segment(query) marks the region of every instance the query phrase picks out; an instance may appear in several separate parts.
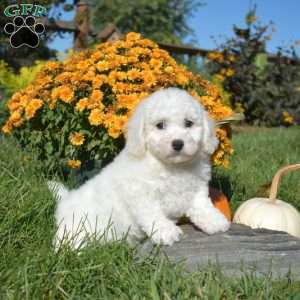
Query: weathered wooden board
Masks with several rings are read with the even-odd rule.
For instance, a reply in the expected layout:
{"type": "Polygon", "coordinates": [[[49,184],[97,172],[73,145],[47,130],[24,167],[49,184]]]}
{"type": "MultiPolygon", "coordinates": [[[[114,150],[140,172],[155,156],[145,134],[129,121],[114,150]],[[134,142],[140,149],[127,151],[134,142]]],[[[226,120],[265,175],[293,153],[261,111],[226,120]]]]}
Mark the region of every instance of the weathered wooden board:
{"type": "MultiPolygon", "coordinates": [[[[291,236],[283,232],[273,231],[262,229],[258,229],[254,230],[246,226],[233,224],[228,232],[217,234],[210,236],[196,229],[191,225],[181,225],[184,235],[180,242],[176,243],[170,247],[164,246],[163,250],[171,260],[175,261],[180,260],[184,260],[188,271],[194,271],[211,263],[218,263],[222,268],[225,274],[238,276],[241,272],[242,267],[246,270],[255,270],[259,274],[265,274],[272,270],[273,275],[284,277],[290,270],[294,277],[300,280],[300,239],[291,236]]],[[[144,246],[144,248],[149,250],[150,244],[144,246]]]]}

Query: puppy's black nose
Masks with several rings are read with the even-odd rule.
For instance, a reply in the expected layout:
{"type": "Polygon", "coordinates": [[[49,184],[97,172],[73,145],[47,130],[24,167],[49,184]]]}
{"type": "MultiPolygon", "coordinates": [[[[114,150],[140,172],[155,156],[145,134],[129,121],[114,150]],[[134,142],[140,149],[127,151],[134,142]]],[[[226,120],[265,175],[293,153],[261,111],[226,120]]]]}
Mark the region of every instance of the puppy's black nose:
{"type": "Polygon", "coordinates": [[[185,143],[181,140],[173,140],[172,142],[172,146],[174,150],[179,151],[183,148],[184,144],[185,143]]]}

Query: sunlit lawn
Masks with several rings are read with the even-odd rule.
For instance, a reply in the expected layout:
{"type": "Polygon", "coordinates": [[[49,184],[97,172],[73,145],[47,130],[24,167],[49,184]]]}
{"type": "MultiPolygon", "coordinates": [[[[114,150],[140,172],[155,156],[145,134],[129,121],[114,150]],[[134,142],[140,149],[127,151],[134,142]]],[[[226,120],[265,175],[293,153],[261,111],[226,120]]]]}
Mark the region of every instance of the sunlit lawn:
{"type": "MultiPolygon", "coordinates": [[[[233,146],[235,151],[228,170],[217,168],[214,173],[215,177],[214,184],[225,192],[231,199],[231,205],[234,210],[242,202],[256,196],[268,196],[268,190],[264,192],[263,185],[270,183],[277,170],[283,166],[296,163],[300,163],[300,127],[286,128],[257,128],[245,127],[234,130],[233,137],[233,146]]],[[[289,202],[293,204],[300,210],[300,170],[288,172],[283,177],[279,189],[278,198],[289,202]]]]}
{"type": "MultiPolygon", "coordinates": [[[[136,249],[131,248],[123,240],[104,246],[94,244],[79,254],[64,248],[55,254],[52,247],[52,239],[55,231],[54,216],[55,201],[46,188],[45,180],[40,171],[39,163],[32,159],[28,160],[12,140],[0,140],[0,250],[0,299],[181,299],[300,299],[300,282],[283,278],[279,280],[272,279],[268,276],[258,277],[252,274],[245,274],[240,278],[232,278],[224,277],[221,271],[212,266],[194,273],[186,273],[182,265],[173,265],[161,255],[155,254],[142,258],[137,255],[136,249]]],[[[278,168],[283,165],[300,161],[300,131],[297,127],[288,129],[272,129],[250,130],[233,135],[233,141],[235,152],[228,170],[214,169],[214,183],[231,197],[231,205],[234,210],[239,203],[256,195],[256,190],[263,184],[269,182],[278,168]]],[[[300,208],[300,172],[296,171],[284,177],[278,196],[300,208]]]]}

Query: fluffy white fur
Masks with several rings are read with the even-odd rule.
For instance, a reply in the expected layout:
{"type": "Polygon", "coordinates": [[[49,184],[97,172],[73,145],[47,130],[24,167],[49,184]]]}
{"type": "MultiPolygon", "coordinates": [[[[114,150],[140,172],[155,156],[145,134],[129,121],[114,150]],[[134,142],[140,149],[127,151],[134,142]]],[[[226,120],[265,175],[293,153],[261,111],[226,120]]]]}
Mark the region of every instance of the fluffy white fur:
{"type": "Polygon", "coordinates": [[[97,175],[75,190],[68,191],[63,186],[53,183],[51,189],[56,189],[58,196],[56,215],[58,229],[55,242],[59,242],[72,239],[73,247],[78,247],[85,244],[85,237],[90,236],[99,237],[106,231],[107,240],[121,237],[127,233],[128,242],[139,241],[147,236],[151,237],[153,242],[170,245],[179,240],[182,230],[176,225],[176,221],[183,215],[189,217],[192,223],[205,232],[209,234],[227,230],[230,224],[223,215],[214,207],[208,194],[208,183],[211,177],[211,170],[210,157],[217,147],[218,141],[215,135],[214,124],[198,101],[185,91],[175,88],[168,88],[155,92],[140,103],[127,124],[127,139],[125,147],[116,158],[97,175]],[[171,143],[175,140],[180,140],[183,147],[175,150],[171,143]],[[107,230],[109,223],[112,230],[107,230]]]}

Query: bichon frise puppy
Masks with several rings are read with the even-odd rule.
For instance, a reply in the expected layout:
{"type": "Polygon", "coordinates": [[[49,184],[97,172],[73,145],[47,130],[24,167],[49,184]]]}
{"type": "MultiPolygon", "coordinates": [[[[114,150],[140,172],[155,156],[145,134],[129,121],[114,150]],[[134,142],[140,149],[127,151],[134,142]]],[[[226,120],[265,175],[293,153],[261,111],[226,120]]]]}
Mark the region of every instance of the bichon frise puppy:
{"type": "Polygon", "coordinates": [[[209,234],[227,230],[230,224],[219,210],[214,207],[209,197],[208,184],[211,177],[211,167],[210,158],[218,144],[214,129],[214,123],[199,102],[185,91],[175,88],[167,88],[155,92],[143,100],[138,106],[127,124],[126,145],[119,155],[96,176],[77,189],[68,191],[62,185],[52,184],[59,197],[57,205],[56,218],[58,229],[56,236],[56,243],[72,238],[72,245],[76,248],[85,243],[85,238],[89,236],[100,237],[107,229],[106,236],[107,240],[121,237],[126,234],[129,242],[139,241],[147,236],[155,243],[170,245],[179,240],[182,230],[176,225],[176,221],[185,214],[196,227],[209,234]],[[107,228],[111,224],[111,231],[107,228]]]}

